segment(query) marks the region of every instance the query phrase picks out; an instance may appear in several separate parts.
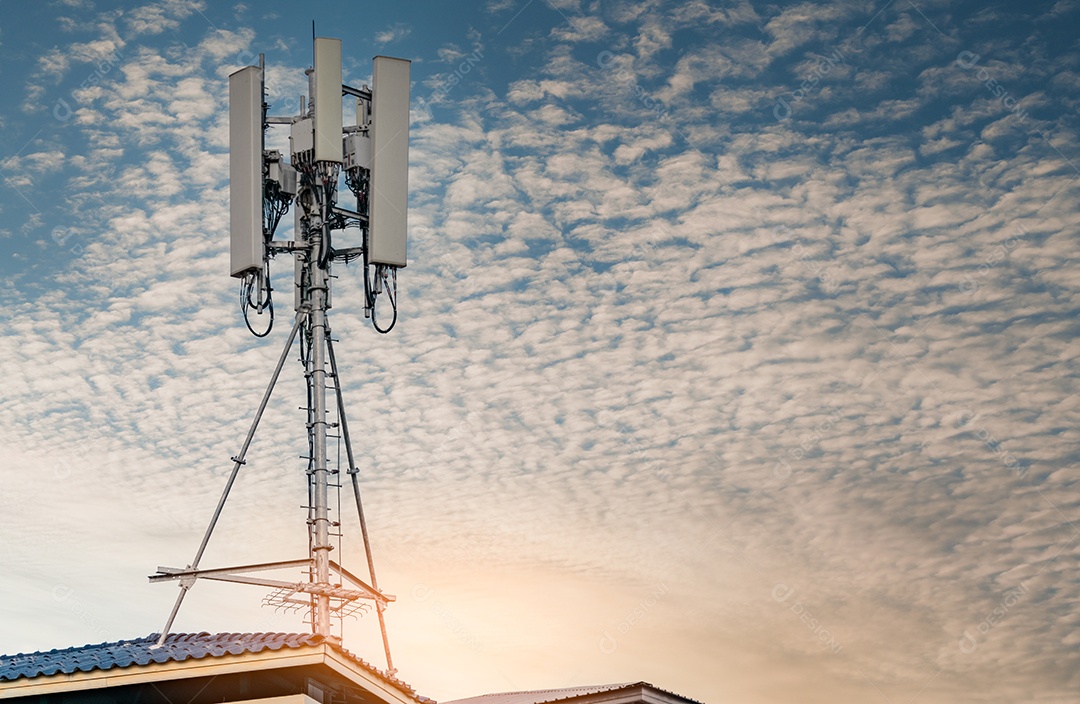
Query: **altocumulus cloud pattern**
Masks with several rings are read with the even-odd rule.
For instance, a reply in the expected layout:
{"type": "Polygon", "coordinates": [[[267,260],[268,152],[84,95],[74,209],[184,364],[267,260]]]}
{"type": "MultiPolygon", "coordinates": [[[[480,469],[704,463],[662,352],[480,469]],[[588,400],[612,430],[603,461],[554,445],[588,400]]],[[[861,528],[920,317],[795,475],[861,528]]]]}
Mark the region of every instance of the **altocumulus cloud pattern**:
{"type": "MultiPolygon", "coordinates": [[[[157,564],[184,564],[202,531],[286,331],[259,342],[243,330],[228,269],[227,74],[266,55],[272,112],[295,113],[310,55],[310,22],[346,45],[345,81],[361,86],[376,53],[413,60],[410,244],[397,329],[384,339],[363,328],[358,272],[338,267],[333,316],[382,586],[400,598],[387,615],[397,666],[420,693],[443,700],[489,692],[644,680],[706,702],[1072,702],[1080,688],[1077,359],[1080,60],[1078,2],[987,3],[902,0],[819,2],[494,0],[484,3],[294,4],[64,1],[4,6],[0,17],[3,147],[0,157],[0,533],[4,540],[0,650],[9,653],[141,637],[160,628],[175,591],[145,583],[157,564]]],[[[223,565],[304,554],[301,378],[292,362],[204,563],[223,565]]],[[[259,590],[199,584],[183,612],[178,631],[305,631],[297,617],[259,609],[259,590]]],[[[369,659],[379,648],[359,623],[346,626],[347,647],[369,659]]],[[[275,286],[287,299],[289,268],[279,263],[275,286]]]]}

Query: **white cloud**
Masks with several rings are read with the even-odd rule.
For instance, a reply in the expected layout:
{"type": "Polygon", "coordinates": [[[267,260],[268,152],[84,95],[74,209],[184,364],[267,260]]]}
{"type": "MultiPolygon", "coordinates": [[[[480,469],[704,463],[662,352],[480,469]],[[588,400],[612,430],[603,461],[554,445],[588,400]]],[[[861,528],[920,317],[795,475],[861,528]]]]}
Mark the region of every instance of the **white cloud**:
{"type": "Polygon", "coordinates": [[[144,35],[157,35],[164,32],[177,30],[180,26],[181,22],[194,14],[206,9],[206,3],[196,0],[163,0],[159,2],[138,7],[124,13],[123,20],[129,31],[135,36],[144,35]]]}
{"type": "Polygon", "coordinates": [[[558,40],[570,42],[597,42],[609,33],[609,28],[600,18],[575,14],[565,15],[566,23],[555,28],[552,32],[552,36],[558,40]]]}
{"type": "Polygon", "coordinates": [[[375,43],[382,45],[398,41],[408,36],[412,30],[408,25],[401,23],[397,23],[375,34],[375,43]]]}

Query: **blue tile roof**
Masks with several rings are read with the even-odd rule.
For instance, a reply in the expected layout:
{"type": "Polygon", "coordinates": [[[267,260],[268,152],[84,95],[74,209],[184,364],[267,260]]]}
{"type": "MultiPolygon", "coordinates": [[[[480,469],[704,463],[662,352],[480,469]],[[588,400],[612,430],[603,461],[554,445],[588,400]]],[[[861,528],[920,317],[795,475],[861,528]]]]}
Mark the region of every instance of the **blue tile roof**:
{"type": "MultiPolygon", "coordinates": [[[[142,638],[42,652],[0,656],[0,683],[25,678],[101,670],[223,656],[317,645],[328,642],[321,636],[314,634],[262,633],[228,633],[212,634],[204,632],[196,634],[169,634],[160,648],[154,648],[160,634],[152,634],[142,638]]],[[[416,701],[431,704],[431,700],[420,696],[406,683],[385,673],[339,646],[328,643],[338,652],[416,701]]]]}

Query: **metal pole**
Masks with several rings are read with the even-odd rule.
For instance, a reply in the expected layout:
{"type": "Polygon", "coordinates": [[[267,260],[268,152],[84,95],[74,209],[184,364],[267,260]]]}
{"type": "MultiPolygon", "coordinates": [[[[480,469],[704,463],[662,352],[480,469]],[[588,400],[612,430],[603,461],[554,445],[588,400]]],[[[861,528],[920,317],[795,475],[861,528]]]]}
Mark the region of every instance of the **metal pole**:
{"type": "MultiPolygon", "coordinates": [[[[315,186],[320,212],[320,222],[310,230],[312,254],[306,263],[310,271],[309,297],[311,302],[310,329],[311,356],[308,380],[312,393],[313,466],[312,470],[314,522],[314,540],[312,548],[315,567],[313,582],[328,589],[330,585],[329,553],[332,548],[329,537],[328,494],[326,387],[326,319],[328,272],[322,265],[322,247],[329,246],[328,237],[329,194],[324,184],[320,182],[315,186]]],[[[329,638],[331,634],[329,594],[322,593],[315,595],[314,632],[329,638]]],[[[329,164],[318,164],[317,169],[318,177],[323,177],[322,168],[333,169],[329,164]]],[[[330,267],[328,257],[325,266],[330,267]]]]}
{"type": "MultiPolygon", "coordinates": [[[[307,312],[302,308],[297,313],[293,326],[253,420],[240,452],[233,458],[234,466],[193,561],[187,569],[197,569],[233,485],[238,475],[240,467],[245,464],[245,457],[288,355],[296,336],[307,312]]],[[[155,646],[160,646],[168,635],[184,598],[191,585],[182,583],[180,592],[166,624],[155,646]]]]}
{"type": "MultiPolygon", "coordinates": [[[[337,395],[337,404],[343,440],[345,445],[348,464],[359,520],[368,567],[371,586],[377,591],[379,591],[371,548],[361,498],[358,476],[359,471],[355,463],[342,393],[342,383],[336,360],[329,326],[327,326],[327,347],[332,373],[336,381],[337,395]]],[[[376,607],[387,663],[388,674],[393,675],[397,670],[393,667],[385,620],[383,603],[376,601],[376,607]]]]}

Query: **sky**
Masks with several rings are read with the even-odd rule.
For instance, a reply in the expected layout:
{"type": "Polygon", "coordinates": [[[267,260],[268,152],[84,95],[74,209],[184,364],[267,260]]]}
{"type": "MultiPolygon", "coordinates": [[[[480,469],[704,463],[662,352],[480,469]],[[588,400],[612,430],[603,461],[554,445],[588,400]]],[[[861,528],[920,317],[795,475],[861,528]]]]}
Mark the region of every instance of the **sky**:
{"type": "MultiPolygon", "coordinates": [[[[483,693],[642,681],[711,704],[878,702],[885,704],[1063,703],[1080,701],[1080,403],[1079,398],[1080,2],[813,1],[809,2],[500,0],[430,3],[1,0],[0,10],[0,344],[0,652],[9,654],[140,637],[162,629],[177,587],[147,582],[158,567],[190,564],[288,331],[288,301],[271,336],[258,340],[245,329],[228,263],[228,75],[265,53],[271,114],[294,115],[311,58],[311,32],[342,39],[345,82],[363,86],[376,54],[412,60],[408,265],[400,274],[400,321],[388,336],[363,320],[358,267],[336,266],[331,316],[380,586],[397,597],[386,618],[399,677],[440,702],[483,693]]],[[[212,567],[305,557],[303,378],[294,350],[201,566],[212,567]]],[[[262,607],[260,588],[199,582],[184,603],[173,632],[306,631],[302,616],[262,607]]],[[[344,646],[380,667],[384,664],[372,615],[344,625],[344,646]]],[[[342,496],[343,563],[364,573],[353,508],[342,496]]],[[[287,292],[292,262],[274,260],[275,286],[287,292]]]]}

